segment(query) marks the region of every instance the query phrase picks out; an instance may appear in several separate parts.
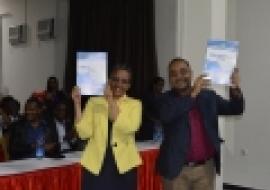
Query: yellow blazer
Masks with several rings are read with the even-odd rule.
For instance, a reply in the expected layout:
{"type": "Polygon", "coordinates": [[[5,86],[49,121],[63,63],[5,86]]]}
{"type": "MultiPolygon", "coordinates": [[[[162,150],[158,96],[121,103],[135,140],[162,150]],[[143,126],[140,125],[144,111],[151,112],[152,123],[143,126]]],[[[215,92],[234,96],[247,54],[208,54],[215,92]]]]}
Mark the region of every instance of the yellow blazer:
{"type": "MultiPolygon", "coordinates": [[[[137,166],[142,162],[135,143],[135,133],[138,129],[141,123],[142,108],[141,101],[124,96],[118,100],[117,104],[118,104],[120,111],[118,117],[113,123],[110,146],[111,144],[114,156],[119,173],[122,174],[137,166]]],[[[84,111],[83,111],[81,120],[76,125],[77,132],[82,139],[89,139],[85,149],[82,155],[81,162],[83,166],[94,174],[98,175],[102,166],[108,139],[108,101],[103,97],[92,97],[87,103],[84,111]]]]}

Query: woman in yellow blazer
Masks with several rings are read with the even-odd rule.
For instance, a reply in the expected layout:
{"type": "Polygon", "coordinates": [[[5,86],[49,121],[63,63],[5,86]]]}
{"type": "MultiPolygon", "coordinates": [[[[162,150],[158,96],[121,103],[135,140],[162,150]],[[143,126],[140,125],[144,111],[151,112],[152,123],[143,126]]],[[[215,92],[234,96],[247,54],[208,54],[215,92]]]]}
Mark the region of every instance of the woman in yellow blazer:
{"type": "Polygon", "coordinates": [[[72,92],[72,96],[75,108],[75,123],[78,134],[83,139],[88,139],[88,142],[82,155],[81,162],[83,167],[82,180],[82,190],[136,190],[137,179],[136,178],[136,167],[141,164],[141,159],[137,150],[134,136],[140,125],[142,108],[140,101],[126,96],[126,92],[130,88],[131,74],[129,68],[123,65],[119,65],[112,69],[108,85],[104,91],[104,96],[91,98],[86,105],[85,109],[82,114],[81,107],[81,96],[78,87],[75,87],[72,92]]]}

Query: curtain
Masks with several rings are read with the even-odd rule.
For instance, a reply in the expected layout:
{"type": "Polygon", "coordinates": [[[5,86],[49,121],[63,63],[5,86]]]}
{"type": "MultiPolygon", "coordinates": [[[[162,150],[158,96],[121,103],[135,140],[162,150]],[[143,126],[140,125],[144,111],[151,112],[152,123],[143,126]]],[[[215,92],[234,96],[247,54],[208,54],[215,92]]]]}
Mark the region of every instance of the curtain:
{"type": "Polygon", "coordinates": [[[114,64],[128,64],[132,70],[132,83],[129,95],[136,97],[140,97],[150,84],[157,73],[157,68],[155,44],[154,19],[154,0],[74,0],[70,0],[69,28],[68,35],[68,54],[65,75],[65,88],[69,93],[76,80],[76,51],[107,51],[109,54],[109,62],[108,69],[112,68],[114,64]]]}

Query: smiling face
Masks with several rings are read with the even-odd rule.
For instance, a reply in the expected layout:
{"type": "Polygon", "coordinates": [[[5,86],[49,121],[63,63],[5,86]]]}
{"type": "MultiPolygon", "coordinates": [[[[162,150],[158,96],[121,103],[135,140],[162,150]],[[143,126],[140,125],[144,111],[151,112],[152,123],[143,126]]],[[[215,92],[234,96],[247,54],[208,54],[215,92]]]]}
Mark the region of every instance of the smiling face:
{"type": "Polygon", "coordinates": [[[178,60],[171,62],[171,64],[169,66],[169,78],[170,84],[172,89],[174,89],[180,93],[184,94],[189,92],[191,90],[191,86],[192,72],[190,67],[188,63],[182,60],[178,60]]]}
{"type": "Polygon", "coordinates": [[[25,114],[27,121],[32,122],[38,121],[40,116],[41,110],[37,102],[33,101],[30,101],[26,103],[25,108],[25,114]]]}
{"type": "Polygon", "coordinates": [[[114,98],[119,98],[125,95],[127,91],[128,91],[130,87],[130,83],[131,77],[130,72],[127,70],[122,69],[118,69],[114,71],[113,71],[110,78],[110,85],[112,92],[114,98]]]}
{"type": "Polygon", "coordinates": [[[67,107],[65,103],[59,103],[56,107],[54,111],[55,117],[57,120],[61,122],[65,120],[67,115],[67,107]]]}
{"type": "Polygon", "coordinates": [[[49,92],[53,91],[57,91],[59,88],[58,82],[57,78],[53,77],[50,77],[47,82],[47,91],[51,91],[49,92]]]}

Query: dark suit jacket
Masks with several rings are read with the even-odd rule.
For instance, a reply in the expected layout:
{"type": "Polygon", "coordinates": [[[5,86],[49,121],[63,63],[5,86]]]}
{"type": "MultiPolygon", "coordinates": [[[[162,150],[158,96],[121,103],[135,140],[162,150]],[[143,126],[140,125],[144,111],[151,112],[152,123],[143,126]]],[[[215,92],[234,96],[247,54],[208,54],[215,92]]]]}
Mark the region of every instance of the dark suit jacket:
{"type": "MultiPolygon", "coordinates": [[[[73,123],[67,120],[65,123],[65,134],[66,134],[64,138],[68,143],[71,149],[69,150],[73,151],[80,150],[80,143],[81,143],[80,139],[75,136],[74,137],[75,132],[74,128],[73,123]]],[[[58,138],[58,134],[55,119],[53,118],[49,118],[48,121],[50,127],[55,131],[56,131],[57,137],[58,147],[60,151],[61,147],[60,149],[60,143],[58,138]]]]}
{"type": "MultiPolygon", "coordinates": [[[[33,157],[35,154],[35,148],[32,147],[30,143],[29,145],[27,140],[28,136],[27,132],[28,126],[27,122],[23,117],[22,119],[12,125],[10,131],[9,145],[9,149],[10,159],[20,159],[33,157]]],[[[48,123],[48,122],[42,120],[40,124],[44,127],[45,139],[45,144],[50,143],[58,143],[58,137],[55,129],[51,127],[48,123]]],[[[59,152],[59,147],[57,144],[54,149],[49,152],[45,152],[45,155],[49,157],[55,157],[59,152]]]]}
{"type": "Polygon", "coordinates": [[[141,141],[149,140],[153,140],[153,138],[155,131],[156,120],[158,120],[158,117],[157,119],[155,114],[156,110],[156,102],[159,102],[160,97],[161,99],[162,94],[158,95],[156,95],[152,92],[148,92],[150,93],[145,94],[142,100],[143,109],[142,112],[142,121],[141,126],[136,134],[136,140],[141,141]]]}
{"type": "Polygon", "coordinates": [[[220,169],[220,161],[219,157],[220,153],[220,145],[222,141],[219,136],[218,129],[218,115],[238,115],[243,113],[244,107],[244,100],[241,92],[239,88],[238,96],[230,91],[230,99],[227,100],[218,95],[214,91],[204,90],[195,98],[187,97],[178,97],[175,92],[169,91],[164,94],[158,108],[159,116],[160,119],[164,128],[164,139],[160,149],[160,154],[157,160],[157,169],[162,176],[169,179],[176,177],[180,173],[182,168],[186,161],[187,153],[190,142],[190,131],[188,114],[195,102],[202,115],[204,127],[210,140],[214,146],[216,151],[216,159],[215,157],[217,173],[220,169]]]}

